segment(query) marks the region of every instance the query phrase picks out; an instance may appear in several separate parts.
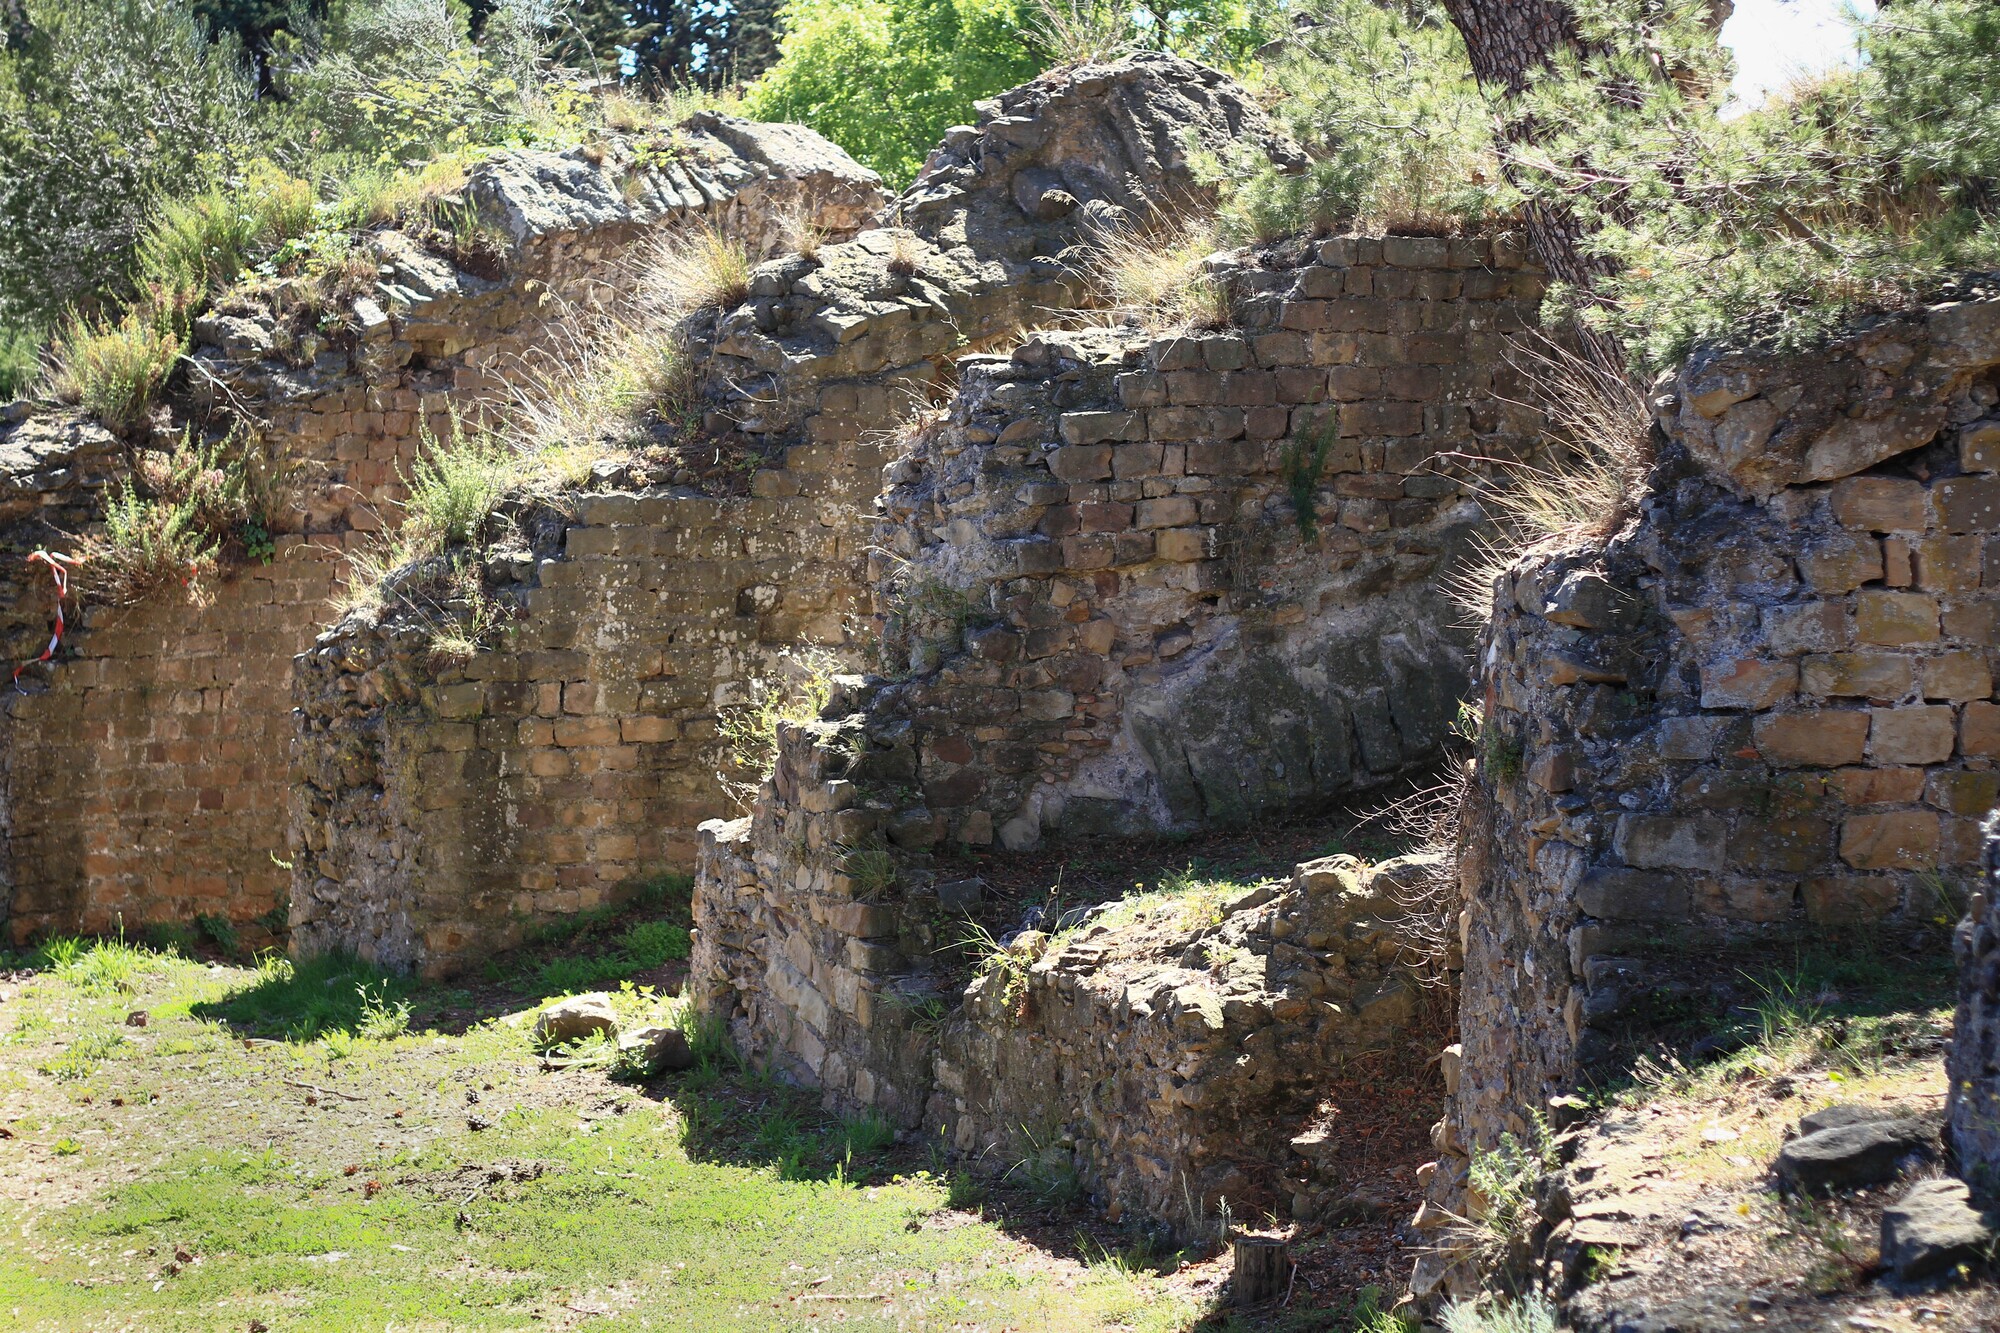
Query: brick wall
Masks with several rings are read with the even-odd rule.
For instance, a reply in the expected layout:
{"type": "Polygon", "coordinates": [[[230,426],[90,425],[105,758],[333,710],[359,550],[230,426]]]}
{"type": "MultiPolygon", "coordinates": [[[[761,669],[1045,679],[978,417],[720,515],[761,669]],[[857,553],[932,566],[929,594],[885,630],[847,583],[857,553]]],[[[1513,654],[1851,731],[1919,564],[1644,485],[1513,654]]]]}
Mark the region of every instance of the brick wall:
{"type": "MultiPolygon", "coordinates": [[[[337,332],[292,337],[265,301],[229,295],[198,325],[187,411],[224,410],[252,421],[277,451],[303,464],[300,500],[278,525],[275,559],[223,582],[201,606],[168,596],[118,611],[93,605],[84,573],[63,658],[24,677],[28,694],[10,699],[5,761],[8,852],[0,915],[13,939],[218,914],[244,923],[283,907],[287,813],[282,787],[292,736],[290,664],[327,618],[347,553],[393,522],[424,423],[448,436],[450,410],[503,402],[533,353],[547,358],[552,319],[615,300],[622,254],[653,229],[699,221],[739,229],[754,246],[777,245],[776,211],[791,200],[819,200],[828,227],[852,230],[880,198],[872,176],[807,131],[709,117],[692,127],[693,161],[657,172],[585,154],[507,153],[486,162],[465,193],[509,240],[503,276],[474,276],[392,230],[364,238],[384,269],[375,291],[334,314],[337,332]]],[[[94,517],[103,485],[122,465],[82,470],[53,464],[27,438],[87,429],[57,413],[13,423],[0,447],[10,489],[25,496],[1,537],[11,581],[36,546],[64,549],[94,517]]],[[[31,656],[46,635],[53,600],[43,576],[22,578],[10,616],[16,653],[31,656]]],[[[119,447],[96,432],[92,458],[109,458],[119,447]]]]}
{"type": "Polygon", "coordinates": [[[1798,357],[1742,352],[1698,357],[1655,393],[1663,453],[1631,522],[1608,541],[1522,561],[1500,580],[1481,652],[1487,730],[1461,857],[1467,902],[1460,1089],[1439,1137],[1447,1152],[1439,1188],[1462,1184],[1466,1149],[1486,1146],[1584,1073],[1617,1059],[1654,1005],[1730,987],[1729,951],[1751,959],[1802,933],[1889,932],[1914,947],[1943,949],[1959,895],[1977,879],[1980,821],[2000,796],[2000,711],[1993,674],[2000,648],[2000,415],[2000,302],[1967,302],[1875,323],[1798,357]]]}
{"type": "Polygon", "coordinates": [[[1467,459],[1531,457],[1543,429],[1504,361],[1505,338],[1530,316],[1542,282],[1509,248],[1480,240],[1333,238],[1299,253],[1240,256],[1226,274],[1237,321],[1211,334],[1152,335],[1135,328],[1031,336],[1009,354],[962,358],[957,395],[888,469],[874,574],[882,676],[849,679],[819,722],[786,731],[778,767],[748,819],[703,826],[693,994],[760,1058],[821,1087],[838,1106],[872,1105],[914,1124],[935,1075],[912,1016],[924,1001],[959,1002],[935,988],[940,926],[979,901],[947,856],[957,843],[1023,849],[1043,840],[1236,822],[1348,800],[1435,760],[1466,683],[1466,642],[1437,583],[1484,521],[1468,497],[1467,459]],[[1294,510],[1287,455],[1324,439],[1321,471],[1310,483],[1310,536],[1294,510]]]}

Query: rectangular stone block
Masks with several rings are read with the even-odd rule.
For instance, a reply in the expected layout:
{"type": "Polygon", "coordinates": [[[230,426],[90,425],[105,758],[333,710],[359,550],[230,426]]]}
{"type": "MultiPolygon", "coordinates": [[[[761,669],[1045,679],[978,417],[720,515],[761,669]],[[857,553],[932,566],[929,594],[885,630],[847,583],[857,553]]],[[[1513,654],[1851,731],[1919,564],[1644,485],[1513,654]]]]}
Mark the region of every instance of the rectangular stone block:
{"type": "Polygon", "coordinates": [[[1939,842],[1939,818],[1935,814],[1919,811],[1890,811],[1881,813],[1851,814],[1843,821],[1839,849],[1841,859],[1857,870],[1914,870],[1935,865],[1939,842]]]}
{"type": "Polygon", "coordinates": [[[1701,703],[1704,708],[1761,710],[1773,707],[1789,698],[1797,687],[1799,676],[1798,664],[1791,661],[1742,660],[1703,666],[1701,672],[1702,688],[1701,703]]]}
{"type": "Polygon", "coordinates": [[[1924,697],[1928,699],[1939,699],[1957,702],[1987,698],[1994,692],[1990,667],[1983,654],[1967,652],[1951,652],[1936,658],[1925,659],[1920,663],[1924,697]]]}
{"type": "Polygon", "coordinates": [[[1702,912],[1729,920],[1765,924],[1781,921],[1790,915],[1798,890],[1796,880],[1730,876],[1703,881],[1698,890],[1697,905],[1702,912]]]}
{"type": "Polygon", "coordinates": [[[1105,444],[1073,445],[1051,451],[1048,462],[1050,473],[1062,481],[1078,483],[1110,479],[1112,466],[1112,449],[1105,444]]]}
{"type": "Polygon", "coordinates": [[[1936,599],[1926,594],[1863,588],[1856,596],[1856,639],[1864,643],[1886,645],[1913,645],[1933,643],[1939,639],[1939,610],[1936,599]]]}
{"type": "Polygon", "coordinates": [[[1808,920],[1817,925],[1863,924],[1885,919],[1895,911],[1901,901],[1897,880],[1888,876],[1830,876],[1810,879],[1803,884],[1802,895],[1808,920]]]}
{"type": "Polygon", "coordinates": [[[1822,538],[1798,555],[1796,561],[1801,577],[1815,592],[1825,595],[1845,593],[1866,583],[1883,578],[1884,570],[1880,542],[1873,537],[1844,533],[1835,533],[1822,538]]]}
{"type": "Polygon", "coordinates": [[[1868,715],[1859,710],[1825,710],[1818,711],[1762,715],[1755,719],[1753,734],[1758,752],[1765,761],[1777,767],[1831,767],[1860,763],[1864,757],[1870,726],[1868,715]]]}
{"type": "Polygon", "coordinates": [[[1927,524],[1926,488],[1914,480],[1867,477],[1849,477],[1838,482],[1832,489],[1831,504],[1835,519],[1844,526],[1878,532],[1922,532],[1927,524]]]}
{"type": "Polygon", "coordinates": [[[1984,538],[1979,536],[1954,536],[1932,535],[1921,539],[1916,546],[1916,581],[1923,590],[1930,592],[1949,592],[1968,591],[1981,586],[1984,538]]]}
{"type": "Polygon", "coordinates": [[[1989,418],[1964,427],[1960,432],[1960,452],[1961,466],[1968,472],[2000,472],[2000,420],[1989,418]]]}
{"type": "Polygon", "coordinates": [[[1618,817],[1614,837],[1614,851],[1626,864],[1643,869],[1685,869],[1716,871],[1721,869],[1728,826],[1720,818],[1625,814],[1618,817]]]}
{"type": "Polygon", "coordinates": [[[1847,806],[1862,806],[1876,804],[1907,804],[1916,801],[1923,788],[1925,771],[1919,768],[1848,768],[1830,776],[1830,787],[1847,806]]]}
{"type": "Polygon", "coordinates": [[[2000,757],[2000,705],[1982,701],[1966,702],[1961,711],[1959,734],[1960,753],[1969,757],[2000,757]]]}
{"type": "Polygon", "coordinates": [[[2000,530],[2000,479],[1993,476],[1969,476],[1949,479],[1938,483],[1932,493],[1941,526],[1954,533],[1989,532],[2000,530]]]}
{"type": "Polygon", "coordinates": [[[1143,529],[1152,529],[1193,525],[1199,516],[1195,501],[1191,497],[1177,495],[1142,501],[1137,506],[1137,526],[1143,529]]]}
{"type": "Polygon", "coordinates": [[[1897,699],[1908,696],[1915,682],[1912,661],[1904,655],[1878,652],[1844,652],[1824,655],[1808,655],[1801,660],[1801,692],[1820,697],[1856,697],[1882,699],[1897,699]]]}
{"type": "Polygon", "coordinates": [[[1576,898],[1579,909],[1587,915],[1612,920],[1664,921],[1686,919],[1690,906],[1690,893],[1686,882],[1676,875],[1622,868],[1598,868],[1587,873],[1577,888],[1576,898]]]}
{"type": "Polygon", "coordinates": [[[1959,770],[1932,772],[1923,789],[1926,803],[1952,814],[1971,817],[1984,817],[2000,804],[2000,772],[1959,770]]]}
{"type": "Polygon", "coordinates": [[[1953,709],[1946,705],[1911,705],[1903,707],[1869,709],[1871,719],[1869,753],[1873,762],[1891,764],[1925,764],[1941,762],[1951,756],[1954,743],[1953,709]]]}
{"type": "Polygon", "coordinates": [[[1733,866],[1756,871],[1800,873],[1823,866],[1829,858],[1832,847],[1832,826],[1828,821],[1809,817],[1749,818],[1737,826],[1728,843],[1728,863],[1733,866]]]}

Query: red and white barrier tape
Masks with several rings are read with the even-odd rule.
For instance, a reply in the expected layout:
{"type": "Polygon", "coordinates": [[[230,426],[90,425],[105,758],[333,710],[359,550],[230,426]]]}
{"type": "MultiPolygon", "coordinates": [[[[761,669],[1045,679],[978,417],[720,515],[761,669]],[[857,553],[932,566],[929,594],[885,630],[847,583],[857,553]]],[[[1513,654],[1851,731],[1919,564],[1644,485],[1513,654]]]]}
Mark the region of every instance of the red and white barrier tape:
{"type": "Polygon", "coordinates": [[[29,564],[42,563],[49,567],[56,592],[55,628],[47,647],[39,657],[18,666],[13,673],[13,683],[18,691],[20,677],[30,666],[51,660],[59,647],[65,627],[63,602],[67,595],[70,567],[80,562],[81,558],[38,549],[26,558],[29,564]]]}

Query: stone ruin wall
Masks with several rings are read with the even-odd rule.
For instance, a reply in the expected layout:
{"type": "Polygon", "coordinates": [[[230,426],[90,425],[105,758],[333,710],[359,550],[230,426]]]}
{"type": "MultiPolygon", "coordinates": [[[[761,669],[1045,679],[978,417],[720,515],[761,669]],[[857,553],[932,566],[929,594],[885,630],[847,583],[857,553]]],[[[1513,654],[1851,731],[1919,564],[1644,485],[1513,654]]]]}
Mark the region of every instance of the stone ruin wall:
{"type": "MultiPolygon", "coordinates": [[[[744,1047],[845,1107],[874,1106],[903,1124],[956,1123],[979,1149],[1004,1125],[1076,1114],[1078,1167],[1156,1211],[1166,1179],[1141,1165],[1143,1139],[1049,1098],[1031,1079],[975,1075],[970,1052],[1011,1050],[1017,1035],[969,1017],[954,1046],[969,1064],[939,1061],[922,1015],[963,999],[936,959],[954,921],[979,910],[981,886],[953,869],[951,848],[1246,822],[1357,796],[1435,761],[1466,684],[1466,644],[1438,581],[1479,525],[1466,459],[1530,458],[1543,433],[1503,356],[1506,339],[1533,317],[1542,277],[1485,240],[1335,238],[1289,256],[1242,257],[1225,274],[1237,321],[1218,334],[1153,335],[1132,328],[1031,336],[1010,354],[961,359],[959,393],[888,470],[874,589],[889,654],[883,676],[848,679],[818,723],[783,729],[778,765],[749,819],[703,826],[692,994],[744,1047]],[[1308,539],[1292,506],[1287,441],[1325,442],[1308,539]]],[[[1219,1097],[1178,1142],[1221,1131],[1219,1097]]],[[[1080,1065],[1108,1074],[1116,1044],[1080,1065]]]]}
{"type": "MultiPolygon", "coordinates": [[[[1729,963],[1803,931],[1893,931],[1939,948],[1979,870],[1981,818],[2000,800],[2000,711],[1994,680],[2000,623],[2000,301],[1974,299],[1864,324],[1819,350],[1794,356],[1740,352],[1699,356],[1654,390],[1661,455],[1633,517],[1608,541],[1530,556],[1501,577],[1479,655],[1487,725],[1461,843],[1465,955],[1456,1095],[1436,1135],[1443,1154],[1433,1197],[1462,1208],[1467,1151],[1525,1131],[1529,1114],[1619,1053],[1620,1039],[1663,1001],[1724,993],[1735,978],[1729,963]]],[[[1419,1268],[1419,1288],[1444,1276],[1441,1258],[1419,1268]]]]}
{"type": "Polygon", "coordinates": [[[1988,1205],[2000,1202],[2000,912],[1995,909],[1996,888],[2000,883],[2000,818],[1986,823],[1982,872],[1971,894],[1966,913],[1954,932],[1954,951],[1959,970],[1958,1001],[1954,1017],[1953,1042],[1947,1053],[1946,1138],[1954,1157],[1957,1174],[1969,1183],[1975,1198],[1988,1205]]]}
{"type": "Polygon", "coordinates": [[[695,825],[732,808],[719,777],[718,715],[780,672],[783,651],[810,643],[855,661],[875,498],[901,422],[922,406],[952,355],[1095,299],[1076,278],[1072,248],[1103,227],[1200,195],[1186,160],[1190,134],[1213,149],[1236,137],[1285,152],[1244,92],[1215,72],[1169,56],[1143,56],[1094,69],[1055,71],[981,106],[979,125],[954,131],[913,188],[883,213],[899,222],[758,266],[745,304],[710,316],[695,330],[705,435],[766,460],[747,502],[666,488],[586,497],[582,518],[536,551],[489,563],[489,579],[520,611],[494,648],[459,668],[426,661],[420,636],[394,617],[354,616],[302,657],[299,696],[304,723],[293,823],[293,922],[304,948],[349,947],[380,961],[441,974],[518,937],[529,920],[576,911],[666,868],[691,868],[695,825]]]}
{"type": "MultiPolygon", "coordinates": [[[[778,212],[811,201],[828,228],[853,230],[881,199],[872,176],[808,131],[702,116],[685,130],[689,157],[655,171],[575,151],[503,153],[473,172],[464,194],[507,240],[503,274],[476,277],[395,232],[370,235],[382,271],[375,291],[342,311],[339,331],[293,338],[268,310],[226,297],[199,325],[189,372],[193,410],[251,421],[271,450],[302,464],[300,498],[276,526],[272,562],[239,570],[198,607],[167,595],[120,610],[73,598],[63,656],[23,677],[28,692],[9,694],[3,814],[8,844],[0,917],[15,942],[53,931],[97,931],[211,915],[281,926],[288,889],[285,783],[293,734],[290,664],[329,615],[347,554],[392,523],[424,426],[447,438],[454,406],[472,416],[508,398],[531,364],[563,353],[553,330],[572,311],[615,303],[624,257],[635,241],[662,228],[712,222],[768,252],[779,244],[778,212]]],[[[122,445],[91,425],[47,412],[14,422],[1,448],[7,469],[8,650],[16,663],[33,657],[47,640],[55,599],[45,571],[21,563],[37,547],[65,550],[98,513],[105,486],[126,471],[122,445]]]]}

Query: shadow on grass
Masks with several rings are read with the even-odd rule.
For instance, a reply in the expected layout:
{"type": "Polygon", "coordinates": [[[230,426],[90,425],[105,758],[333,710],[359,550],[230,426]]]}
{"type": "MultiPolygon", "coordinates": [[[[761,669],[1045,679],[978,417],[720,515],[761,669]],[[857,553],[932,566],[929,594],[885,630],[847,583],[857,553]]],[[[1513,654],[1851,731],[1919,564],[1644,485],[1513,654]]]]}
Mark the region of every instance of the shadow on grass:
{"type": "Polygon", "coordinates": [[[1906,935],[1848,929],[1812,930],[1783,941],[1750,941],[1687,959],[1663,936],[1656,949],[1634,951],[1658,965],[1650,988],[1635,994],[1616,1028],[1596,1034],[1603,1045],[1582,1090],[1591,1100],[1609,1100],[1784,1056],[1869,1073],[1888,1060],[1940,1055],[1946,1040],[1931,1016],[1955,1005],[1957,978],[1944,926],[1916,924],[1906,935]]]}
{"type": "Polygon", "coordinates": [[[195,1017],[223,1022],[245,1036],[311,1042],[333,1031],[388,1036],[404,1027],[457,1036],[486,1019],[528,1008],[546,999],[635,982],[671,993],[683,976],[691,945],[691,876],[662,875],[640,886],[627,900],[538,926],[520,947],[489,959],[477,975],[446,986],[382,970],[347,953],[333,952],[302,960],[265,959],[255,980],[219,1001],[192,1006],[195,1017]]]}

